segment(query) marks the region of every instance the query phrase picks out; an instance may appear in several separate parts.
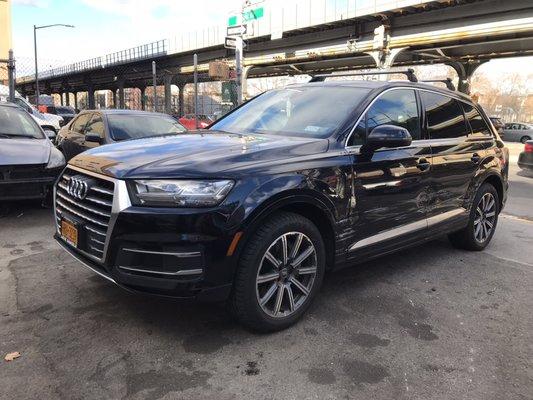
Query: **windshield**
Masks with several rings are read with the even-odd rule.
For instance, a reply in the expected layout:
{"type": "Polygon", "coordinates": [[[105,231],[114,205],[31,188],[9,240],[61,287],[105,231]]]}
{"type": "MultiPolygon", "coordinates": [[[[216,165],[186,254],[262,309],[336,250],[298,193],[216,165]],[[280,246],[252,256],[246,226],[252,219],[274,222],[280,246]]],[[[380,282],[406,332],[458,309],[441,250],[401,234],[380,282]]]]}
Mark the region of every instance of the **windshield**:
{"type": "Polygon", "coordinates": [[[42,131],[29,114],[20,109],[12,107],[0,107],[0,138],[9,138],[13,137],[28,138],[35,138],[40,139],[44,138],[42,131]]]}
{"type": "Polygon", "coordinates": [[[341,125],[355,108],[365,97],[370,90],[362,88],[335,86],[328,87],[320,86],[311,86],[307,87],[295,87],[269,91],[250,101],[226,117],[212,125],[210,129],[234,133],[267,133],[284,135],[323,138],[331,136],[341,125]]]}
{"type": "Polygon", "coordinates": [[[181,133],[186,131],[185,127],[172,117],[164,115],[160,115],[140,114],[136,115],[130,114],[108,114],[108,120],[111,138],[116,141],[131,139],[137,139],[147,137],[181,133]]]}

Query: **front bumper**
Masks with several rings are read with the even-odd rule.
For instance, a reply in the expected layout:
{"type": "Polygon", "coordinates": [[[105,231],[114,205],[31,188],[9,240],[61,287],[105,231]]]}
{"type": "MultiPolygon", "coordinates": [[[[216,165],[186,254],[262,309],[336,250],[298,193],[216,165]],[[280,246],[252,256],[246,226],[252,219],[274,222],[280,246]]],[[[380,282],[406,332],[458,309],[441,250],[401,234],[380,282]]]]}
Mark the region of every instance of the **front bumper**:
{"type": "Polygon", "coordinates": [[[226,255],[237,229],[230,227],[232,211],[224,206],[207,209],[178,209],[139,207],[131,205],[124,181],[96,174],[69,166],[56,185],[54,192],[54,209],[56,221],[56,239],[63,248],[90,269],[113,283],[132,291],[176,298],[194,298],[204,300],[220,301],[226,299],[230,293],[236,264],[235,257],[226,255]],[[78,173],[99,179],[96,187],[109,193],[90,192],[85,200],[70,199],[64,185],[78,173]],[[76,244],[68,243],[61,235],[63,219],[75,225],[78,233],[76,244]],[[88,198],[108,205],[99,207],[97,202],[87,202],[88,198]],[[102,222],[108,226],[94,225],[90,220],[102,222]],[[105,234],[105,236],[95,236],[95,230],[105,234]]]}

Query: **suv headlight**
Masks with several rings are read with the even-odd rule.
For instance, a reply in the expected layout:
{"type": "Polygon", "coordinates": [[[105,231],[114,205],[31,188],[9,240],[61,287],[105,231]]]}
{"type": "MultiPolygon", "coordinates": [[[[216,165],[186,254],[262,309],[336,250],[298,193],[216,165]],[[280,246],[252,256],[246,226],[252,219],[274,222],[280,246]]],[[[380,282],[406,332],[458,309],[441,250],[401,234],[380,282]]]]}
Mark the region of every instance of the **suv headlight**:
{"type": "Polygon", "coordinates": [[[133,202],[138,205],[148,206],[173,207],[208,207],[218,205],[227,195],[233,187],[234,182],[229,180],[134,180],[131,185],[133,197],[133,202]]]}
{"type": "Polygon", "coordinates": [[[52,147],[50,153],[49,161],[48,162],[46,166],[46,169],[52,169],[62,167],[66,164],[65,159],[63,155],[59,150],[54,147],[52,147]]]}

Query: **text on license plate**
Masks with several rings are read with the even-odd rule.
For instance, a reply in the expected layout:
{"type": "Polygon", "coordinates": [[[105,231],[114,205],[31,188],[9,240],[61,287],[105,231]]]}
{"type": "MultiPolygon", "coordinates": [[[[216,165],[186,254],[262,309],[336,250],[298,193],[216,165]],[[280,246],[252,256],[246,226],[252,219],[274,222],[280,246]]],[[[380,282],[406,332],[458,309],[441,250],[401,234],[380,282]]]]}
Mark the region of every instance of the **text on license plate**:
{"type": "Polygon", "coordinates": [[[67,242],[73,246],[77,247],[78,241],[78,231],[75,225],[72,223],[68,221],[63,219],[62,221],[61,219],[61,234],[62,238],[66,240],[67,242]]]}

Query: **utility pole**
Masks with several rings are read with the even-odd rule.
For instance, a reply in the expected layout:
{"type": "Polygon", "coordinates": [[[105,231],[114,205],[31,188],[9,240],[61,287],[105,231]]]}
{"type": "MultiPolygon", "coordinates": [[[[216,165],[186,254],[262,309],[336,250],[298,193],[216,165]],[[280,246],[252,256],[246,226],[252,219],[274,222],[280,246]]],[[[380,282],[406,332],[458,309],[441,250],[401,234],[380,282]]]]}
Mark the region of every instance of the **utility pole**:
{"type": "Polygon", "coordinates": [[[156,112],[157,112],[157,94],[156,89],[157,85],[156,66],[156,62],[154,61],[152,61],[152,65],[153,83],[153,111],[156,112]]]}
{"type": "Polygon", "coordinates": [[[198,58],[196,52],[193,57],[194,71],[194,113],[195,125],[195,129],[199,129],[198,118],[198,58]]]}
{"type": "Polygon", "coordinates": [[[38,29],[36,25],[34,25],[34,51],[35,71],[35,78],[36,92],[35,90],[36,96],[36,105],[38,109],[39,103],[40,93],[38,75],[38,68],[37,47],[37,29],[38,29]]]}
{"type": "Polygon", "coordinates": [[[14,103],[15,99],[15,60],[13,55],[13,51],[11,48],[8,53],[8,74],[9,96],[9,101],[14,103]]]}
{"type": "Polygon", "coordinates": [[[35,70],[36,100],[36,106],[39,107],[39,100],[40,94],[38,74],[38,69],[37,46],[37,29],[44,29],[48,28],[61,26],[62,27],[74,28],[74,25],[64,24],[53,24],[49,25],[39,26],[33,25],[34,33],[34,54],[35,70]]]}
{"type": "Polygon", "coordinates": [[[235,54],[236,76],[237,102],[239,106],[243,101],[242,80],[242,65],[243,45],[243,41],[242,36],[237,36],[235,39],[235,54]]]}

